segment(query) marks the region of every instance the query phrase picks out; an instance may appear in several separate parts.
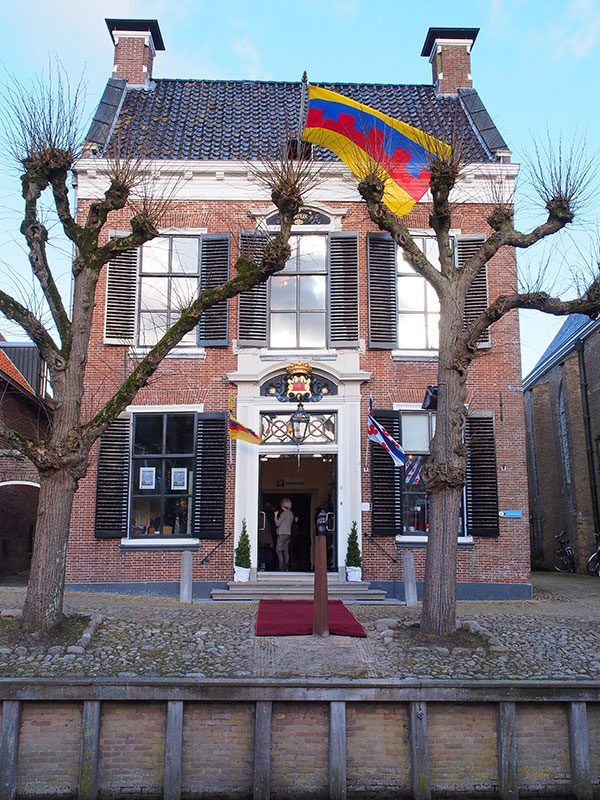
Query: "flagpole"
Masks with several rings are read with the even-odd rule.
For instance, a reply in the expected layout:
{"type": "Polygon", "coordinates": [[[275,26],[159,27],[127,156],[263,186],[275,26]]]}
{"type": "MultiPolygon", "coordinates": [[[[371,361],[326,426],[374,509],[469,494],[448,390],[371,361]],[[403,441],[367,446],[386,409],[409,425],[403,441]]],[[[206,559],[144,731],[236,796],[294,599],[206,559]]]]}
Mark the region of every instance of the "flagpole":
{"type": "Polygon", "coordinates": [[[308,84],[308,78],[306,70],[305,70],[302,75],[301,81],[300,106],[298,136],[298,157],[300,157],[300,151],[302,135],[305,125],[305,119],[306,95],[308,84]]]}

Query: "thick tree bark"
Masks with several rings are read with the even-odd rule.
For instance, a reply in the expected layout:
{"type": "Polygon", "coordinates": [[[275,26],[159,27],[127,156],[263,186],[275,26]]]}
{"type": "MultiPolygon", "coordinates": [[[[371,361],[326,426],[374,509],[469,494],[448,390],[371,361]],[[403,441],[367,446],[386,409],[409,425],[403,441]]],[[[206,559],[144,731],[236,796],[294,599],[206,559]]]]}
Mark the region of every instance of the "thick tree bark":
{"type": "Polygon", "coordinates": [[[62,622],[62,614],[67,550],[71,513],[77,482],[70,472],[63,469],[40,475],[40,488],[34,552],[22,622],[22,627],[28,631],[49,631],[62,622]]]}
{"type": "Polygon", "coordinates": [[[464,304],[458,292],[448,291],[442,299],[438,375],[438,401],[436,421],[436,432],[431,444],[431,459],[425,471],[425,484],[430,493],[430,526],[427,550],[425,584],[421,628],[424,632],[447,635],[455,629],[456,580],[458,547],[457,539],[466,466],[466,451],[462,439],[465,417],[466,382],[468,355],[460,346],[462,330],[462,308],[464,304]],[[450,314],[447,307],[454,307],[454,313],[450,314]]]}

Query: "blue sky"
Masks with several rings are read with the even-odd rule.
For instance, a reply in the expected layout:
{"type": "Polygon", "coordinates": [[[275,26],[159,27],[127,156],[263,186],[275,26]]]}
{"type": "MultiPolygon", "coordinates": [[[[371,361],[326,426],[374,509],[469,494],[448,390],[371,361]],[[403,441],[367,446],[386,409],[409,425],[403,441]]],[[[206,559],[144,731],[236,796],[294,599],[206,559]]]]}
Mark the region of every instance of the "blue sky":
{"type": "MultiPolygon", "coordinates": [[[[360,82],[431,83],[430,65],[419,55],[429,26],[477,27],[481,29],[471,57],[474,84],[496,124],[513,151],[513,161],[524,164],[532,150],[532,141],[560,131],[567,140],[576,132],[585,139],[590,153],[600,151],[600,124],[597,102],[597,66],[600,47],[600,0],[483,0],[417,3],[383,0],[376,4],[362,0],[303,0],[302,4],[231,0],[226,3],[183,0],[173,2],[125,0],[89,4],[68,0],[28,0],[25,13],[2,12],[3,45],[2,59],[5,69],[24,82],[47,65],[48,53],[58,55],[70,75],[76,78],[85,70],[89,111],[93,110],[112,68],[112,44],[103,18],[157,18],[167,49],[156,56],[155,75],[159,77],[189,77],[297,80],[306,69],[310,79],[360,82]]],[[[572,232],[561,236],[557,243],[521,258],[524,267],[548,260],[566,288],[572,282],[570,267],[591,259],[600,213],[598,205],[588,208],[572,232]]],[[[0,179],[0,267],[8,262],[27,275],[27,261],[13,244],[17,238],[19,201],[17,180],[4,169],[0,179]]],[[[522,317],[524,371],[531,369],[561,322],[529,312],[522,317]]],[[[525,189],[517,201],[518,221],[525,225],[539,219],[525,189]]]]}

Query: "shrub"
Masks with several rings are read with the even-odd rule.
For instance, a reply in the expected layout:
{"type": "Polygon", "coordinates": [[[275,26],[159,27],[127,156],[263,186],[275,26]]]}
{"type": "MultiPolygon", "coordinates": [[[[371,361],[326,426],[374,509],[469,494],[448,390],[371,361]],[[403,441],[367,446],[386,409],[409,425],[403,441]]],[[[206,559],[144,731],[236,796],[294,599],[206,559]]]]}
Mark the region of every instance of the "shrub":
{"type": "Polygon", "coordinates": [[[238,543],[235,552],[235,565],[241,567],[250,568],[251,564],[250,557],[250,542],[247,529],[246,519],[242,519],[242,529],[238,543]]]}
{"type": "Polygon", "coordinates": [[[345,564],[350,567],[362,567],[362,559],[358,541],[357,522],[353,520],[348,540],[347,552],[345,564]]]}

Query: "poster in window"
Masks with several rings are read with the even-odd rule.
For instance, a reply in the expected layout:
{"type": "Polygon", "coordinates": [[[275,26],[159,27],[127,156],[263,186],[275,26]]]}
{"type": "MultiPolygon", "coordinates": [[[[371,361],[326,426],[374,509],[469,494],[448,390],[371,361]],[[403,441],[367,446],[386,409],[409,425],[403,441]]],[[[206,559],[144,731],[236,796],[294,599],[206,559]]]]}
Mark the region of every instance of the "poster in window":
{"type": "Polygon", "coordinates": [[[187,491],[187,468],[172,468],[171,473],[171,490],[178,490],[187,491]]]}
{"type": "Polygon", "coordinates": [[[156,483],[156,467],[140,467],[139,486],[140,490],[154,490],[156,483]]]}

